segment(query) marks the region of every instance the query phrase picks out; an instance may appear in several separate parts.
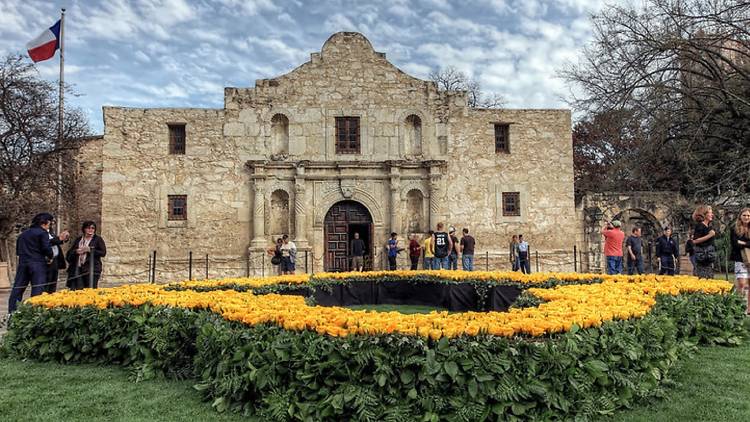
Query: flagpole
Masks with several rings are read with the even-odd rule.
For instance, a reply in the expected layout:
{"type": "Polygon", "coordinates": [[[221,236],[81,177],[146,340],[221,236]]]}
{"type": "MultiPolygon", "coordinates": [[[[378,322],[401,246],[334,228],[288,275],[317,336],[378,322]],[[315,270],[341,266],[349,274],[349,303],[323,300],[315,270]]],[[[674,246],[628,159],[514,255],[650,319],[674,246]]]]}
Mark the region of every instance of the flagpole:
{"type": "Polygon", "coordinates": [[[59,85],[59,99],[58,122],[57,153],[58,163],[57,176],[57,217],[56,215],[57,224],[55,224],[56,232],[59,236],[61,230],[62,210],[62,151],[64,127],[64,51],[64,27],[65,9],[61,8],[60,33],[60,54],[59,85]]]}

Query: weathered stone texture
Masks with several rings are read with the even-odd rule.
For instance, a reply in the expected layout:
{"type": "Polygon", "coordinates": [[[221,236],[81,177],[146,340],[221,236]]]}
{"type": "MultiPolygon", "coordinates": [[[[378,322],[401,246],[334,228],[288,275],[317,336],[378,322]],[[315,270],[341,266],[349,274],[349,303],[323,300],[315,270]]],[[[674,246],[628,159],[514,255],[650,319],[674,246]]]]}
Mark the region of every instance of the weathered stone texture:
{"type": "Polygon", "coordinates": [[[123,270],[144,268],[149,250],[156,250],[159,257],[185,258],[188,250],[228,259],[252,255],[270,245],[277,231],[287,230],[319,271],[323,268],[325,215],[333,204],[343,200],[359,201],[372,215],[376,269],[385,262],[383,246],[391,229],[402,234],[417,228],[422,234],[440,220],[459,229],[467,226],[477,239],[477,254],[504,263],[509,235],[522,232],[535,250],[543,254],[541,270],[573,269],[569,259],[561,256],[572,247],[577,231],[573,194],[573,172],[570,113],[566,110],[478,110],[467,108],[465,92],[438,92],[434,83],[413,78],[389,63],[360,33],[336,33],[303,66],[276,78],[256,81],[256,88],[226,88],[224,110],[105,108],[102,187],[102,231],[110,250],[107,265],[123,270]],[[335,119],[338,115],[360,117],[361,154],[335,154],[335,119]],[[167,123],[186,123],[187,136],[186,155],[169,155],[167,123]],[[188,221],[167,222],[167,195],[188,195],[188,221]],[[520,218],[502,216],[502,192],[520,192],[522,210],[520,218]],[[495,153],[494,123],[510,123],[510,154],[495,153]]]}

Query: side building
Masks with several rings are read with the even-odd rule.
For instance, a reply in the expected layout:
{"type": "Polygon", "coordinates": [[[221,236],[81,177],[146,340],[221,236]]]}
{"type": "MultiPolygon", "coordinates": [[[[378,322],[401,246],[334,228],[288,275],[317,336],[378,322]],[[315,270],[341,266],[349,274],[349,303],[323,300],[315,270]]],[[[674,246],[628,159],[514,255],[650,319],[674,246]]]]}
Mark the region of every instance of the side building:
{"type": "MultiPolygon", "coordinates": [[[[299,247],[297,266],[301,271],[348,270],[347,248],[355,231],[368,243],[366,265],[373,269],[385,268],[384,244],[392,230],[405,242],[407,234],[416,233],[421,238],[440,221],[461,231],[465,226],[477,240],[476,269],[508,267],[508,243],[512,234],[522,233],[541,257],[541,270],[572,270],[572,247],[576,232],[570,111],[562,110],[476,109],[468,107],[465,92],[439,92],[434,83],[409,76],[387,61],[362,34],[341,32],[332,35],[311,59],[286,75],[257,81],[254,88],[226,88],[223,109],[144,109],[105,107],[101,186],[101,229],[108,246],[107,272],[124,273],[145,270],[150,252],[156,250],[159,279],[187,278],[187,256],[191,250],[196,261],[193,277],[203,278],[202,262],[207,254],[213,268],[209,276],[263,274],[273,271],[264,252],[277,237],[287,232],[299,247]]],[[[403,256],[398,267],[408,268],[408,257],[403,256]]]]}

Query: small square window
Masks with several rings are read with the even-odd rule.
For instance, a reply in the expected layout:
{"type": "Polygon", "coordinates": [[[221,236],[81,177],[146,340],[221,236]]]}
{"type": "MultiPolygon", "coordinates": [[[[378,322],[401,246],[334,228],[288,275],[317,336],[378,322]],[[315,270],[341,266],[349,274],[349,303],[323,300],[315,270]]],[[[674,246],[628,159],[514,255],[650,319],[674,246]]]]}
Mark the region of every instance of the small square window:
{"type": "Polygon", "coordinates": [[[173,221],[179,221],[187,219],[187,195],[168,195],[168,220],[173,221]]]}
{"type": "Polygon", "coordinates": [[[169,153],[177,155],[184,155],[185,153],[186,137],[185,124],[168,124],[169,136],[169,153]]]}
{"type": "Polygon", "coordinates": [[[360,154],[360,132],[359,117],[335,117],[336,127],[336,154],[360,154]]]}
{"type": "Polygon", "coordinates": [[[503,216],[520,216],[520,192],[502,192],[502,198],[503,216]]]}
{"type": "Polygon", "coordinates": [[[509,124],[494,124],[495,142],[495,153],[510,153],[509,138],[509,124]]]}

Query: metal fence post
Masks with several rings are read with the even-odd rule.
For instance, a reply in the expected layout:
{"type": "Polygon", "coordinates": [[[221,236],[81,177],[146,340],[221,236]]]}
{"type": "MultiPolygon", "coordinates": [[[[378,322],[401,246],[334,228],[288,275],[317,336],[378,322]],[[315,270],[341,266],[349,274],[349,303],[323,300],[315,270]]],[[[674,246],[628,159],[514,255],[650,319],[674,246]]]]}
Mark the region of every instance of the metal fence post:
{"type": "Polygon", "coordinates": [[[208,279],[209,277],[209,256],[210,255],[206,254],[205,259],[205,279],[208,279]]]}
{"type": "Polygon", "coordinates": [[[246,277],[250,277],[250,261],[251,257],[249,251],[246,258],[246,277]]]}
{"type": "Polygon", "coordinates": [[[574,245],[573,250],[574,271],[574,272],[578,272],[577,257],[577,245],[574,245]]]}
{"type": "Polygon", "coordinates": [[[152,283],[155,283],[156,275],[156,265],[157,251],[155,250],[151,253],[153,254],[152,263],[152,283]]]}
{"type": "Polygon", "coordinates": [[[153,278],[152,269],[152,256],[149,252],[148,257],[148,282],[151,283],[153,278]]]}
{"type": "Polygon", "coordinates": [[[188,280],[192,280],[192,276],[193,260],[193,255],[192,251],[189,251],[189,258],[188,262],[189,266],[188,270],[189,274],[188,280]]]}
{"type": "Polygon", "coordinates": [[[305,254],[305,273],[308,273],[308,252],[306,249],[305,254]]]}
{"type": "Polygon", "coordinates": [[[539,256],[538,251],[535,251],[536,261],[536,272],[539,272],[539,256]]]}
{"type": "Polygon", "coordinates": [[[490,252],[486,251],[485,262],[486,260],[486,271],[489,271],[489,253],[490,252]]]}
{"type": "Polygon", "coordinates": [[[98,280],[97,280],[95,285],[94,268],[94,260],[95,251],[91,249],[89,258],[90,262],[89,269],[89,286],[95,289],[98,288],[98,280]]]}
{"type": "Polygon", "coordinates": [[[262,253],[261,260],[261,276],[264,277],[265,277],[265,253],[262,253]]]}

